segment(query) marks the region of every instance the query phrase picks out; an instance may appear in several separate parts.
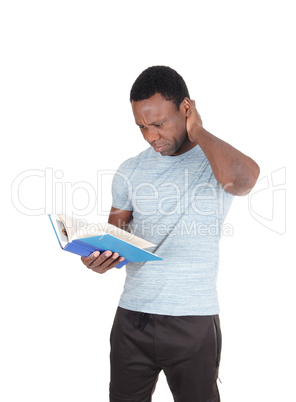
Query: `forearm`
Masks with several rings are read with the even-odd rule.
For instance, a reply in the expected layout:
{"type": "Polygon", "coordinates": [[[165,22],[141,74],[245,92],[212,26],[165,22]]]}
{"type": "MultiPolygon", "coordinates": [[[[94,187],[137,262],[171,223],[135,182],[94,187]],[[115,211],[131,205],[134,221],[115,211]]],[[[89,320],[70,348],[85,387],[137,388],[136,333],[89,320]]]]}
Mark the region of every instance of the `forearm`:
{"type": "Polygon", "coordinates": [[[217,180],[223,187],[226,191],[234,195],[245,195],[253,188],[259,175],[260,170],[259,167],[255,161],[246,155],[236,149],[229,144],[213,135],[200,126],[194,126],[191,130],[190,137],[196,141],[205,154],[212,168],[214,174],[217,180]]]}
{"type": "Polygon", "coordinates": [[[132,211],[122,210],[115,208],[112,205],[110,212],[108,222],[109,223],[121,229],[126,230],[130,221],[132,218],[132,211]]]}

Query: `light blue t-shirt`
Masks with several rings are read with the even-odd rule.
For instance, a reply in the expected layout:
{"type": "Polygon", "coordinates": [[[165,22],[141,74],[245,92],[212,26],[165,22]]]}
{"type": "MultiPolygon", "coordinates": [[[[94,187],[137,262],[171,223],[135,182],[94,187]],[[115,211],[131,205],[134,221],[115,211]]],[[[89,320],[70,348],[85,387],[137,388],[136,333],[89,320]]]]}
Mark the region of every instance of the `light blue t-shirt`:
{"type": "Polygon", "coordinates": [[[221,234],[221,227],[228,211],[233,197],[220,186],[215,177],[210,165],[201,148],[197,145],[186,153],[176,156],[163,156],[151,147],[122,163],[114,177],[112,187],[113,207],[133,211],[130,231],[156,245],[156,247],[148,249],[164,259],[161,261],[130,263],[126,265],[126,279],[123,292],[120,299],[119,306],[126,309],[149,313],[178,316],[187,315],[213,315],[219,313],[216,285],[219,255],[219,242],[221,234]]]}

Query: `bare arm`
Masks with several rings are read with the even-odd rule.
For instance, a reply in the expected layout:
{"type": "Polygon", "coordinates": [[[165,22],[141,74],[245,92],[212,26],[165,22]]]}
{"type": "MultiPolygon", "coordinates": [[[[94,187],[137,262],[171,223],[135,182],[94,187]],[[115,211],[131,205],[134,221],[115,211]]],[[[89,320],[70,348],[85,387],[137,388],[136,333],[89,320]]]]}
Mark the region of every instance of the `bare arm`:
{"type": "MultiPolygon", "coordinates": [[[[96,251],[87,257],[80,257],[83,263],[86,267],[91,269],[95,272],[100,273],[104,273],[113,268],[120,262],[124,261],[124,257],[120,256],[117,252],[112,253],[109,249],[102,254],[98,251],[96,251]]],[[[132,211],[120,210],[113,207],[112,206],[109,216],[108,222],[122,229],[125,229],[132,216],[132,211]]]]}
{"type": "Polygon", "coordinates": [[[121,229],[126,230],[127,226],[130,221],[132,217],[132,211],[117,209],[112,206],[111,209],[108,222],[113,225],[121,229]]]}
{"type": "Polygon", "coordinates": [[[255,161],[232,146],[224,141],[214,136],[203,128],[201,119],[196,109],[194,100],[188,100],[190,105],[187,111],[187,131],[190,141],[198,143],[208,159],[214,174],[217,180],[223,187],[226,191],[234,195],[245,195],[252,189],[255,184],[260,172],[260,168],[255,161]]]}

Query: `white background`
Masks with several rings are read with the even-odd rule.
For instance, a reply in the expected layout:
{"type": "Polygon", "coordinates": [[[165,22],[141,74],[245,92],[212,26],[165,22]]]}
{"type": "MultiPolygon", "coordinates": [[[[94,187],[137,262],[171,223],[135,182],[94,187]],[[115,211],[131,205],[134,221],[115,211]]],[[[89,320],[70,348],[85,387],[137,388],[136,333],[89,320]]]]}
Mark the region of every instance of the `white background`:
{"type": "MultiPolygon", "coordinates": [[[[219,283],[223,345],[220,392],[223,402],[250,402],[290,400],[294,394],[295,366],[295,238],[293,230],[295,224],[294,143],[295,129],[295,21],[292,1],[137,1],[6,1],[2,2],[0,11],[1,57],[1,237],[2,253],[1,276],[1,400],[7,401],[108,402],[109,364],[109,334],[125,275],[124,269],[98,275],[85,268],[78,257],[60,250],[45,214],[31,216],[27,209],[50,208],[61,202],[59,193],[79,187],[79,182],[89,183],[106,211],[111,206],[110,180],[104,181],[103,189],[97,187],[97,171],[116,169],[121,162],[148,147],[134,122],[129,103],[129,90],[136,77],[148,66],[157,64],[170,65],[184,77],[203,120],[205,128],[254,158],[261,167],[260,180],[249,197],[236,198],[226,221],[233,226],[234,236],[222,238],[219,283]],[[29,170],[31,176],[22,181],[19,175],[29,170]],[[14,181],[14,188],[14,206],[11,200],[11,186],[14,181]],[[46,168],[46,179],[31,174],[44,174],[46,168]]],[[[152,401],[156,402],[173,401],[162,374],[152,401]]],[[[88,202],[86,190],[74,191],[73,206],[83,208],[88,202]]],[[[90,220],[107,220],[106,216],[97,216],[97,209],[88,212],[90,220]]]]}

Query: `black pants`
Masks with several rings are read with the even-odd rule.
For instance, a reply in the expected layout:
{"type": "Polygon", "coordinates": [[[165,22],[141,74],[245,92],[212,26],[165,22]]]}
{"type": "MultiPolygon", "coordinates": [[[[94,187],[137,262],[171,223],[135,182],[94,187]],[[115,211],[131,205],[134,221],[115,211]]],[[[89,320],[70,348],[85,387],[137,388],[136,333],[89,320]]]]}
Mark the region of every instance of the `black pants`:
{"type": "Polygon", "coordinates": [[[221,333],[218,315],[212,316],[170,316],[141,313],[123,309],[119,307],[117,311],[111,333],[111,352],[110,357],[111,365],[110,402],[150,402],[160,371],[164,371],[175,402],[219,402],[220,398],[216,382],[218,375],[221,347],[221,333]]]}

